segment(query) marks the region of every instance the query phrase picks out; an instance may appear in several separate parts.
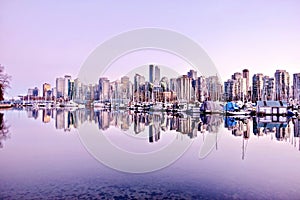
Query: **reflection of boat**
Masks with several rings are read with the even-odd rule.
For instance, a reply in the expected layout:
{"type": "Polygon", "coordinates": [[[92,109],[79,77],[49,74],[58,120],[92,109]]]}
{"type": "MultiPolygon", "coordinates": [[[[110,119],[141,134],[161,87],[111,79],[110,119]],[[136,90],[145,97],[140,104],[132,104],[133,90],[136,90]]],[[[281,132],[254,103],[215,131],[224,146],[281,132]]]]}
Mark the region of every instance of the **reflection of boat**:
{"type": "Polygon", "coordinates": [[[209,101],[204,101],[201,106],[200,109],[200,110],[202,113],[211,114],[218,114],[223,112],[222,109],[221,105],[217,102],[209,101]]]}
{"type": "Polygon", "coordinates": [[[226,115],[241,115],[239,116],[246,115],[250,115],[251,113],[251,111],[228,111],[227,110],[226,115]]]}
{"type": "Polygon", "coordinates": [[[101,109],[105,110],[106,109],[110,109],[111,108],[111,104],[107,102],[98,101],[94,101],[92,104],[92,105],[94,108],[95,109],[101,110],[101,109]]]}

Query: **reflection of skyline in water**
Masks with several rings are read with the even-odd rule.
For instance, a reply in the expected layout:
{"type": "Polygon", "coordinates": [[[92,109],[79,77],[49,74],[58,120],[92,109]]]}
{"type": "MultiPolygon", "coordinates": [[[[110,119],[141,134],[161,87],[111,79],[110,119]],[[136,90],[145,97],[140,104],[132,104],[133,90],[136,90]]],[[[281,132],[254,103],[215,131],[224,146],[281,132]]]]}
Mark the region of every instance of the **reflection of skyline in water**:
{"type": "Polygon", "coordinates": [[[283,117],[276,119],[260,118],[256,117],[250,118],[243,117],[243,118],[226,117],[219,115],[193,115],[193,116],[184,114],[174,115],[169,115],[165,112],[143,113],[136,113],[129,111],[107,111],[88,109],[45,109],[43,110],[27,109],[27,117],[36,119],[39,117],[39,113],[42,114],[42,122],[47,123],[51,120],[55,120],[55,128],[65,131],[70,131],[72,128],[77,129],[86,121],[97,124],[98,128],[103,131],[107,130],[111,127],[115,127],[123,131],[127,131],[132,130],[133,134],[139,134],[143,132],[148,132],[150,143],[159,141],[162,136],[162,132],[171,131],[175,131],[179,133],[188,135],[191,139],[205,133],[217,133],[222,127],[222,125],[227,129],[231,131],[233,136],[240,136],[247,140],[252,136],[250,135],[256,136],[271,135],[271,139],[276,138],[276,140],[288,142],[296,146],[296,137],[299,141],[300,131],[300,119],[296,118],[288,119],[283,117]]]}
{"type": "Polygon", "coordinates": [[[4,120],[4,114],[2,113],[0,113],[0,148],[3,148],[4,145],[3,142],[4,141],[10,137],[9,127],[4,120]]]}

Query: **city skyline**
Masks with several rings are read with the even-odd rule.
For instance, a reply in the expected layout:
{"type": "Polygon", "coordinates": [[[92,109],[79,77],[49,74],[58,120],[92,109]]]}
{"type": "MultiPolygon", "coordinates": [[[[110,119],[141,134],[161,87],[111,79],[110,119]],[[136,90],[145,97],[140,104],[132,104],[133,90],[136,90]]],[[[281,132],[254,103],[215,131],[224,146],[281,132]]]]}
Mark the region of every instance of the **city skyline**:
{"type": "Polygon", "coordinates": [[[98,83],[88,85],[84,85],[78,78],[68,75],[56,78],[56,84],[52,87],[48,82],[44,82],[41,90],[37,87],[29,88],[27,93],[24,97],[32,99],[43,97],[44,100],[53,100],[53,98],[60,100],[67,101],[73,100],[79,102],[84,102],[97,100],[117,103],[142,102],[202,102],[206,100],[219,101],[241,101],[246,102],[250,101],[254,102],[264,100],[279,100],[288,101],[292,99],[297,103],[300,98],[300,73],[290,74],[285,70],[276,70],[273,77],[266,75],[259,72],[252,75],[250,69],[244,69],[239,72],[235,72],[230,78],[222,83],[218,76],[212,76],[206,77],[200,74],[197,77],[197,71],[191,69],[185,74],[178,75],[174,77],[170,76],[161,76],[161,70],[165,67],[157,65],[150,64],[147,66],[143,66],[143,73],[135,71],[134,76],[128,76],[128,73],[117,79],[112,79],[103,76],[99,77],[98,83]],[[144,71],[148,68],[148,74],[144,71]]]}
{"type": "Polygon", "coordinates": [[[107,2],[96,1],[87,3],[77,2],[61,2],[57,3],[33,1],[22,2],[1,1],[0,6],[1,31],[0,36],[0,63],[6,67],[6,72],[13,77],[11,84],[12,89],[8,90],[7,98],[14,97],[35,84],[42,85],[44,80],[49,80],[62,74],[69,72],[72,77],[76,76],[82,64],[93,49],[107,39],[122,32],[143,27],[154,27],[173,30],[188,36],[204,48],[215,64],[224,81],[239,68],[248,68],[252,71],[260,71],[265,74],[273,75],[275,69],[285,69],[292,74],[297,72],[297,68],[300,66],[298,53],[300,49],[300,26],[299,22],[300,14],[297,9],[299,5],[299,1],[279,1],[223,2],[206,2],[190,1],[183,6],[182,2],[162,2],[158,1],[144,2],[133,2],[134,6],[127,2],[119,2],[113,5],[107,2]],[[149,10],[153,10],[153,15],[147,15],[149,10]]]}

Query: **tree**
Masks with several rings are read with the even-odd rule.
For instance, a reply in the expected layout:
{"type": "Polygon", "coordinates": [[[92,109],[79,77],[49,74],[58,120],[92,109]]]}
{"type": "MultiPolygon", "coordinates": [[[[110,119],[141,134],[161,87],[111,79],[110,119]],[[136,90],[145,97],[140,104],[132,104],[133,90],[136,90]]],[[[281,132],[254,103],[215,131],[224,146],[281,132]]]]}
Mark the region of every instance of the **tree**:
{"type": "Polygon", "coordinates": [[[10,88],[10,86],[9,83],[10,85],[11,76],[10,76],[4,72],[4,66],[1,66],[0,64],[0,101],[4,100],[4,97],[5,89],[10,88]]]}

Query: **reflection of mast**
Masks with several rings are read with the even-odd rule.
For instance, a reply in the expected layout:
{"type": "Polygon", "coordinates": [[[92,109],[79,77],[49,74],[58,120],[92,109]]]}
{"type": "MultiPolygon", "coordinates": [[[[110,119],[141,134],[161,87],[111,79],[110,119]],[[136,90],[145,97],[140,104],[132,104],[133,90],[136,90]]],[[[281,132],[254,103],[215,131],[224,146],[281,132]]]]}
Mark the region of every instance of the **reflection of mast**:
{"type": "Polygon", "coordinates": [[[242,150],[242,160],[246,159],[245,158],[246,151],[248,143],[248,140],[246,140],[246,145],[245,143],[245,139],[243,136],[242,150]]]}
{"type": "Polygon", "coordinates": [[[215,133],[216,137],[216,150],[218,150],[218,145],[217,132],[215,133]]]}

